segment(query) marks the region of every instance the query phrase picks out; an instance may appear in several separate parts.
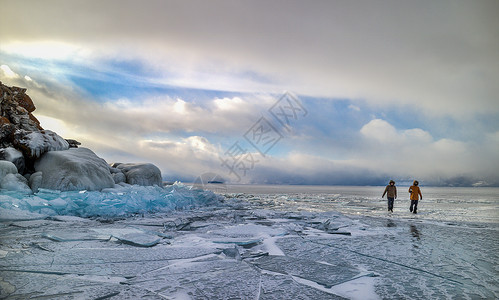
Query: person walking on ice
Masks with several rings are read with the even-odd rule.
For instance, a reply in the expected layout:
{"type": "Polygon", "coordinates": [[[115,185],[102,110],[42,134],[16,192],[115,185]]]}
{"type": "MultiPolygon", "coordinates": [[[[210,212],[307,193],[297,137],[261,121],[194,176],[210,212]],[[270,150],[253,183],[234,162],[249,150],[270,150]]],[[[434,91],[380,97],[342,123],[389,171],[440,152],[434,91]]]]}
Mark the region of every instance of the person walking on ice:
{"type": "Polygon", "coordinates": [[[393,212],[393,209],[394,199],[398,198],[397,197],[397,190],[395,185],[395,181],[391,180],[389,181],[389,185],[387,185],[382,196],[383,199],[386,193],[387,194],[388,204],[388,211],[393,212]]]}
{"type": "Polygon", "coordinates": [[[418,201],[420,198],[422,201],[422,195],[421,190],[418,185],[420,183],[416,180],[414,180],[413,184],[409,189],[411,203],[410,206],[410,211],[414,213],[415,214],[417,213],[417,209],[418,201]]]}

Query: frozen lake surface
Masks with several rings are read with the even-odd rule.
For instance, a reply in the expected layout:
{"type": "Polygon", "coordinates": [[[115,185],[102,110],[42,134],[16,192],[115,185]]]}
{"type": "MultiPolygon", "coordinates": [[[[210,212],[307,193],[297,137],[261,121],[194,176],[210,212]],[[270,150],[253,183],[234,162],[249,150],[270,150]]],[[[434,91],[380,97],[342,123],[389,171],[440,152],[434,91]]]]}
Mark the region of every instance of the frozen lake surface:
{"type": "Polygon", "coordinates": [[[395,203],[394,214],[386,212],[386,200],[380,199],[384,187],[241,186],[212,185],[222,196],[178,185],[164,191],[141,189],[107,191],[101,194],[44,192],[38,196],[0,193],[0,298],[23,299],[269,299],[499,299],[498,227],[499,189],[491,188],[468,189],[460,188],[422,188],[424,197],[419,207],[420,215],[409,214],[406,188],[399,186],[399,198],[395,203]],[[95,201],[94,205],[83,205],[82,198],[95,201]]]}

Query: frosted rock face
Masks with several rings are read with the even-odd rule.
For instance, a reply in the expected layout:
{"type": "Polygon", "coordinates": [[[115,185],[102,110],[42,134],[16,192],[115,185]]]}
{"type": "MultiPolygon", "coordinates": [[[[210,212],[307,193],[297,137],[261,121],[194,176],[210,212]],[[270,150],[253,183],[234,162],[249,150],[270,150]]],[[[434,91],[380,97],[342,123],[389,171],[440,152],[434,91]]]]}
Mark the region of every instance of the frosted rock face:
{"type": "Polygon", "coordinates": [[[18,129],[29,131],[38,131],[42,129],[37,119],[31,114],[35,109],[33,102],[29,96],[25,94],[26,90],[27,89],[13,86],[11,87],[5,85],[0,82],[0,147],[8,147],[13,146],[14,140],[14,132],[18,129]]]}
{"type": "Polygon", "coordinates": [[[126,181],[128,184],[146,186],[151,186],[155,185],[162,186],[162,179],[161,172],[158,167],[152,164],[148,163],[122,163],[124,164],[119,164],[115,167],[120,170],[124,173],[126,177],[126,181]]]}
{"type": "Polygon", "coordinates": [[[25,160],[23,154],[18,150],[12,147],[10,147],[6,148],[0,149],[0,160],[4,160],[12,162],[16,166],[19,173],[23,173],[25,168],[25,160]]]}
{"type": "Polygon", "coordinates": [[[24,154],[30,157],[35,158],[39,158],[43,153],[51,151],[58,151],[65,150],[69,149],[69,143],[63,138],[58,135],[54,132],[49,130],[45,130],[37,132],[29,132],[22,130],[18,130],[15,134],[16,137],[15,140],[16,147],[23,150],[24,154]]]}
{"type": "Polygon", "coordinates": [[[12,162],[4,160],[1,160],[0,163],[0,180],[1,180],[8,174],[16,174],[18,173],[17,168],[12,162]]]}
{"type": "Polygon", "coordinates": [[[28,185],[28,180],[24,177],[18,173],[14,174],[11,173],[4,176],[0,181],[0,188],[12,191],[17,191],[21,192],[30,193],[32,192],[29,186],[28,185]]]}
{"type": "Polygon", "coordinates": [[[109,188],[114,186],[114,181],[109,170],[109,167],[105,161],[90,150],[86,148],[70,148],[72,149],[61,151],[53,151],[45,153],[40,159],[35,162],[35,170],[41,173],[41,181],[37,187],[41,188],[64,191],[77,190],[100,190],[104,188],[109,188]]]}

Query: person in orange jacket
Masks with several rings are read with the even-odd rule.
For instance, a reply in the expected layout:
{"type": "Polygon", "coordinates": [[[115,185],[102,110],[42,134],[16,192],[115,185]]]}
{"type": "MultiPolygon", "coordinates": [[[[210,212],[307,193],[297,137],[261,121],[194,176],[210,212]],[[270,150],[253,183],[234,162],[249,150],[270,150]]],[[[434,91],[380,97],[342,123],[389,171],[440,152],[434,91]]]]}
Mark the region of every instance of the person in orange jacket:
{"type": "Polygon", "coordinates": [[[409,189],[411,203],[410,206],[410,211],[414,213],[415,214],[417,213],[417,209],[418,201],[420,198],[422,201],[422,195],[421,190],[418,185],[419,185],[419,182],[416,180],[414,180],[413,184],[409,189]]]}
{"type": "Polygon", "coordinates": [[[397,190],[395,185],[395,181],[391,180],[390,180],[383,193],[382,198],[384,198],[385,194],[387,194],[388,204],[388,211],[393,212],[393,209],[394,199],[398,198],[397,197],[397,190]]]}

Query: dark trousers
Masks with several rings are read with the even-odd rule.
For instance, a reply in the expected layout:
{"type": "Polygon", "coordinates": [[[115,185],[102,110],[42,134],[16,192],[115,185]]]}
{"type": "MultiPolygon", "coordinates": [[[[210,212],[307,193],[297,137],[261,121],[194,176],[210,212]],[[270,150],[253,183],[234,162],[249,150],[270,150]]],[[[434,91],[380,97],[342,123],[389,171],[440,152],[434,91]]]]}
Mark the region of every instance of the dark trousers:
{"type": "Polygon", "coordinates": [[[417,213],[417,210],[418,200],[411,200],[410,211],[414,213],[417,213]]]}
{"type": "Polygon", "coordinates": [[[392,211],[393,210],[394,198],[390,197],[387,197],[388,201],[388,210],[392,211]]]}

